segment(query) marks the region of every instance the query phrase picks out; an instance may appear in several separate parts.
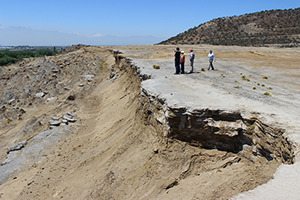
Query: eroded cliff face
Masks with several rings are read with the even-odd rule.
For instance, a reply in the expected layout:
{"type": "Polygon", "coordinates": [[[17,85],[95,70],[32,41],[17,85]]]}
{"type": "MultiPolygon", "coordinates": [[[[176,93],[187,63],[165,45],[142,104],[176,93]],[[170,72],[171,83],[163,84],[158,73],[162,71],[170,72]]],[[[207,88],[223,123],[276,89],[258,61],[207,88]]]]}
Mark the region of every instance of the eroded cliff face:
{"type": "Polygon", "coordinates": [[[292,144],[284,135],[284,129],[273,127],[264,123],[257,118],[258,114],[254,113],[250,113],[228,110],[212,110],[208,108],[200,110],[188,108],[172,108],[168,107],[167,103],[164,99],[160,99],[144,89],[142,89],[142,98],[147,98],[150,104],[143,108],[145,115],[149,115],[156,119],[160,128],[160,132],[163,137],[167,139],[173,139],[183,141],[193,146],[206,149],[215,149],[228,152],[237,153],[253,162],[260,159],[265,159],[269,161],[274,160],[280,163],[292,164],[294,159],[292,144]]]}
{"type": "MultiPolygon", "coordinates": [[[[39,161],[23,166],[22,173],[16,171],[7,178],[1,189],[3,198],[27,199],[42,198],[118,199],[213,199],[222,198],[227,199],[238,193],[252,189],[270,180],[276,169],[282,163],[293,163],[293,151],[291,145],[283,135],[284,131],[267,125],[253,115],[246,115],[238,111],[224,110],[193,110],[186,108],[171,108],[164,99],[159,98],[140,86],[142,81],[152,77],[141,73],[138,66],[133,65],[131,61],[118,52],[88,47],[57,57],[49,58],[53,66],[67,66],[58,73],[50,70],[45,76],[50,82],[57,81],[52,88],[46,83],[49,94],[57,94],[58,100],[49,104],[45,98],[38,98],[33,95],[26,99],[20,97],[5,106],[6,111],[1,113],[9,122],[2,121],[6,134],[1,136],[6,142],[1,147],[2,152],[13,143],[27,139],[28,143],[20,151],[25,153],[33,139],[42,130],[50,128],[48,123],[52,115],[63,115],[70,109],[76,111],[78,122],[67,125],[71,130],[67,136],[62,135],[43,151],[39,161]],[[35,130],[30,133],[30,137],[24,133],[18,134],[17,129],[27,124],[28,129],[35,130]],[[26,113],[17,119],[18,113],[9,115],[17,107],[25,109],[26,113]],[[92,79],[84,77],[88,73],[94,75],[92,79]],[[35,116],[35,120],[26,119],[35,116]],[[53,73],[58,75],[53,77],[53,73]]],[[[43,81],[31,89],[31,94],[44,91],[43,81]]],[[[43,142],[47,141],[50,137],[44,137],[43,142]]],[[[15,75],[9,73],[11,80],[15,75]]],[[[4,160],[4,151],[0,156],[4,160]]],[[[6,86],[13,83],[6,81],[6,86]]],[[[28,70],[29,62],[24,69],[28,70]]]]}
{"type": "Polygon", "coordinates": [[[269,126],[255,118],[245,118],[240,113],[232,111],[216,110],[209,110],[209,108],[204,110],[194,110],[189,112],[185,109],[172,109],[172,114],[169,114],[168,121],[171,128],[168,136],[177,139],[188,142],[192,145],[202,148],[211,149],[216,149],[229,152],[238,153],[254,162],[261,157],[263,157],[269,161],[274,159],[279,162],[290,164],[293,164],[293,152],[291,143],[283,136],[283,130],[269,126]]]}
{"type": "MultiPolygon", "coordinates": [[[[141,87],[141,93],[139,99],[139,104],[136,117],[141,118],[145,125],[153,127],[156,131],[156,137],[160,138],[153,150],[154,154],[147,163],[150,167],[144,171],[150,174],[154,173],[158,176],[150,176],[151,178],[162,177],[160,173],[154,171],[156,170],[161,172],[161,168],[153,167],[156,165],[163,166],[162,168],[170,172],[164,176],[169,181],[164,181],[161,187],[165,189],[168,195],[156,194],[149,195],[149,197],[157,197],[170,199],[175,198],[179,195],[178,189],[188,189],[192,184],[194,188],[199,181],[203,184],[200,190],[209,190],[210,184],[206,185],[208,173],[213,184],[219,179],[226,181],[227,187],[223,184],[216,184],[215,188],[223,188],[219,191],[205,192],[197,195],[204,197],[213,198],[228,197],[231,195],[254,188],[272,178],[274,171],[281,163],[290,164],[294,163],[294,154],[292,144],[284,135],[284,130],[280,128],[271,126],[260,120],[260,114],[242,111],[222,110],[214,110],[207,108],[200,110],[188,108],[175,108],[169,107],[167,101],[154,95],[152,91],[148,91],[141,87]],[[230,190],[226,195],[223,190],[230,190]],[[174,166],[180,168],[178,171],[174,169],[174,166]],[[166,162],[161,162],[162,158],[166,162]]],[[[125,60],[119,63],[119,69],[123,70],[130,67],[136,72],[136,77],[142,81],[151,77],[141,74],[138,67],[131,64],[129,60],[124,58],[115,52],[116,60],[125,60]]],[[[144,184],[151,185],[149,182],[144,184]]]]}

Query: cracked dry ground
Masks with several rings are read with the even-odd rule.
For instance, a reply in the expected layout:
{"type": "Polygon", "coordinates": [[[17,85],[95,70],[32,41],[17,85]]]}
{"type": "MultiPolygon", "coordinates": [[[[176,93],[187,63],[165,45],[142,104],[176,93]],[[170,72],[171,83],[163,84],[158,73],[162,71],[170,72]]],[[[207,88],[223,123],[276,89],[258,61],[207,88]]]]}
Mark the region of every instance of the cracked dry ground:
{"type": "MultiPolygon", "coordinates": [[[[47,123],[52,115],[58,115],[71,110],[75,111],[80,122],[72,128],[73,132],[52,144],[45,154],[41,155],[44,159],[37,163],[32,163],[25,169],[14,174],[0,186],[0,194],[2,199],[227,199],[238,193],[252,189],[270,180],[276,169],[282,163],[274,159],[269,161],[263,157],[253,161],[239,152],[233,152],[202,148],[183,140],[162,137],[161,126],[150,113],[145,111],[153,103],[146,97],[141,97],[140,81],[135,70],[125,58],[115,62],[113,53],[105,48],[97,47],[84,47],[68,54],[45,58],[39,69],[50,64],[54,66],[65,65],[60,71],[53,87],[43,85],[44,81],[37,81],[35,87],[43,91],[45,86],[49,93],[55,94],[58,98],[57,102],[49,104],[39,99],[29,98],[19,95],[18,101],[6,105],[6,110],[1,110],[2,114],[6,114],[7,119],[1,122],[1,159],[5,160],[5,149],[12,144],[31,138],[40,131],[48,128],[47,123]],[[34,117],[40,121],[40,126],[32,131],[29,136],[21,130],[34,117]],[[95,75],[94,81],[85,83],[83,89],[77,86],[83,81],[79,77],[88,73],[95,75]],[[17,111],[20,107],[26,111],[21,118],[17,118],[17,111]],[[67,101],[68,97],[75,94],[75,101],[67,101]],[[101,67],[100,60],[104,60],[106,64],[101,67]]],[[[1,73],[8,75],[1,80],[1,87],[7,89],[18,83],[19,87],[9,89],[17,91],[26,80],[26,76],[32,77],[32,72],[38,59],[30,60],[22,66],[18,65],[3,67],[1,73]],[[13,80],[19,74],[19,80],[13,80]]]]}

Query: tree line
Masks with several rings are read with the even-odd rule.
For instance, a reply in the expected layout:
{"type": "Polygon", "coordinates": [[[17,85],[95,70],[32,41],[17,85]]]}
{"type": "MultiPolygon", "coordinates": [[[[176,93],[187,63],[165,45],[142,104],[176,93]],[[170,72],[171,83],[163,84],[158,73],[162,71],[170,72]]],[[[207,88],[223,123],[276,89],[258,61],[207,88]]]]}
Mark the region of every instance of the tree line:
{"type": "Polygon", "coordinates": [[[24,58],[35,57],[48,56],[52,56],[58,54],[59,52],[55,50],[53,51],[52,51],[48,49],[42,49],[40,50],[35,50],[17,51],[4,51],[0,52],[0,66],[3,66],[13,64],[19,61],[24,58]]]}

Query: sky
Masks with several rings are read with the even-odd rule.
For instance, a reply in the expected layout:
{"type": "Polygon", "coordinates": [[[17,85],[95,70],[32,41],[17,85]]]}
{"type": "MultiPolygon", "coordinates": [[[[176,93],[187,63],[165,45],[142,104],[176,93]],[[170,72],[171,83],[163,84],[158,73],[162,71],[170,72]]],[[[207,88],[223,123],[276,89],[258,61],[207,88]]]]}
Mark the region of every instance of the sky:
{"type": "Polygon", "coordinates": [[[83,42],[92,45],[113,45],[153,43],[157,43],[176,35],[189,29],[216,18],[229,16],[240,15],[274,9],[292,9],[300,7],[300,0],[204,0],[153,0],[149,1],[141,0],[61,0],[0,0],[0,45],[70,45],[69,43],[83,42]],[[137,35],[139,39],[135,41],[137,35]]]}

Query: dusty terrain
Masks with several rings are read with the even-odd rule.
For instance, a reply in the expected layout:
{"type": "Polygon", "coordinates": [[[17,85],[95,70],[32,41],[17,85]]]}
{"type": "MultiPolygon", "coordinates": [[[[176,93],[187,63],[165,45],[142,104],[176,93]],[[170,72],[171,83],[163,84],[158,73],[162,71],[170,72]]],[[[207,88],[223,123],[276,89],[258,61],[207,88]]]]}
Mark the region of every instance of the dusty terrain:
{"type": "MultiPolygon", "coordinates": [[[[298,81],[300,67],[299,49],[246,48],[238,47],[194,46],[180,46],[186,51],[192,47],[196,51],[195,73],[174,76],[173,51],[176,46],[144,46],[84,47],[75,51],[53,57],[26,59],[14,65],[1,67],[0,155],[2,164],[0,168],[0,198],[5,199],[178,199],[227,199],[268,182],[282,163],[289,166],[299,160],[298,147],[300,85],[298,81]],[[207,67],[208,63],[206,57],[209,49],[213,49],[217,58],[216,71],[201,71],[201,67],[207,67]],[[70,121],[64,126],[50,127],[49,122],[55,117],[62,118],[68,112],[72,114],[75,122],[70,121]],[[26,140],[28,142],[23,148],[7,153],[7,148],[26,140]],[[161,70],[153,69],[152,64],[160,64],[161,70]],[[263,95],[265,91],[272,92],[272,96],[263,95]],[[123,54],[114,53],[112,49],[122,51],[123,54]],[[243,75],[252,80],[242,80],[243,75]],[[43,96],[36,95],[44,92],[43,96]]],[[[189,69],[187,60],[185,69],[189,69]]]]}

